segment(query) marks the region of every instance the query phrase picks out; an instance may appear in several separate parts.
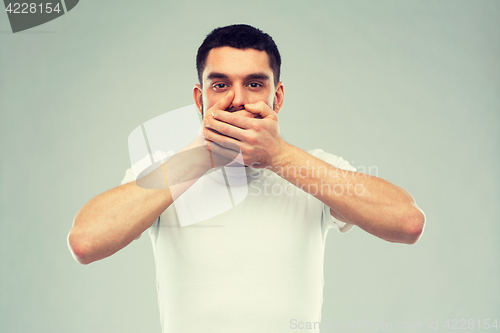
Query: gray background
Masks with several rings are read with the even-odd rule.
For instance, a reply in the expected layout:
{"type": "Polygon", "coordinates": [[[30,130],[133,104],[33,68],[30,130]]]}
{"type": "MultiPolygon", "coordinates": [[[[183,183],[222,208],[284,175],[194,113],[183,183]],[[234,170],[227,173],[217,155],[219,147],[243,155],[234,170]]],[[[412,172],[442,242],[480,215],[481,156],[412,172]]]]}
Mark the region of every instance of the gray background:
{"type": "Polygon", "coordinates": [[[286,102],[280,116],[281,131],[289,142],[307,150],[318,147],[343,157],[356,167],[377,167],[378,175],[408,190],[428,216],[423,238],[413,246],[387,243],[356,229],[345,235],[332,231],[327,238],[323,319],[338,322],[365,320],[375,322],[422,322],[425,332],[429,322],[438,320],[441,332],[446,319],[471,320],[500,319],[499,283],[500,277],[499,145],[500,105],[500,1],[210,1],[184,2],[97,1],[83,0],[69,14],[23,33],[11,34],[5,11],[0,14],[0,188],[0,332],[160,332],[153,258],[149,237],[143,237],[112,257],[84,267],[75,262],[67,249],[66,238],[77,210],[92,197],[118,185],[129,166],[127,136],[137,126],[155,116],[192,103],[192,87],[196,83],[195,54],[205,35],[214,27],[235,23],[249,23],[273,35],[282,53],[286,102]]]}

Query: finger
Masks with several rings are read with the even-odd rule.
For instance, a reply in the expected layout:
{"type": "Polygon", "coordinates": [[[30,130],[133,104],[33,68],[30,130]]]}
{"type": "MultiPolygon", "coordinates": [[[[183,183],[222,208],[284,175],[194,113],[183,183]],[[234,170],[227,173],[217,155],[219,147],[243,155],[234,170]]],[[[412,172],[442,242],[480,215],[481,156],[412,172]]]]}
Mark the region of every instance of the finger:
{"type": "Polygon", "coordinates": [[[205,129],[204,132],[204,136],[206,141],[213,142],[223,147],[235,150],[239,150],[239,148],[238,141],[231,137],[226,136],[219,133],[211,130],[205,129]]]}
{"type": "Polygon", "coordinates": [[[226,110],[231,104],[234,98],[234,93],[233,91],[229,91],[228,94],[223,97],[216,102],[212,108],[209,109],[214,113],[213,116],[218,109],[219,110],[226,110]]]}
{"type": "Polygon", "coordinates": [[[276,112],[269,107],[265,102],[261,101],[258,102],[253,104],[245,104],[245,109],[248,111],[259,115],[263,118],[276,116],[276,112]]]}
{"type": "MultiPolygon", "coordinates": [[[[209,127],[208,123],[207,125],[203,125],[205,126],[203,130],[203,137],[206,141],[208,139],[214,141],[215,141],[219,140],[221,142],[220,140],[224,140],[229,141],[225,139],[228,139],[234,141],[240,141],[240,140],[232,136],[223,133],[217,130],[212,126],[209,127]]],[[[226,124],[226,126],[232,126],[227,124],[226,124]]],[[[236,129],[238,128],[234,127],[232,127],[236,129]]]]}
{"type": "Polygon", "coordinates": [[[239,150],[234,150],[223,147],[213,142],[209,142],[209,150],[210,150],[214,166],[224,166],[230,164],[235,161],[242,161],[239,163],[243,164],[243,159],[239,150]]]}
{"type": "Polygon", "coordinates": [[[237,115],[241,117],[250,118],[259,118],[261,117],[257,114],[252,113],[244,109],[237,111],[230,112],[233,113],[231,114],[237,115]]]}
{"type": "Polygon", "coordinates": [[[244,130],[240,128],[224,122],[215,120],[211,120],[209,125],[208,120],[206,126],[206,127],[215,132],[218,134],[241,141],[244,137],[244,130]]]}
{"type": "MultiPolygon", "coordinates": [[[[254,118],[247,117],[242,115],[235,112],[222,111],[217,113],[217,117],[212,120],[212,119],[207,120],[207,125],[224,134],[233,137],[237,138],[241,140],[241,138],[234,135],[241,135],[242,134],[240,129],[246,129],[250,128],[251,123],[254,118]]],[[[250,114],[252,113],[246,112],[250,114]]]]}

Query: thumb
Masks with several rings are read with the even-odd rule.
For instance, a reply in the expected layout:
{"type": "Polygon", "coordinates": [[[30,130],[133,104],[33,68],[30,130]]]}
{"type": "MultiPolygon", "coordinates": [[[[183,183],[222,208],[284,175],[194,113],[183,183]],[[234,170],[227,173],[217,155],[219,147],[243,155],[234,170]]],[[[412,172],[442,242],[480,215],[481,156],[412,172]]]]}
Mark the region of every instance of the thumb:
{"type": "Polygon", "coordinates": [[[252,113],[260,115],[263,119],[269,116],[276,115],[276,112],[269,107],[265,102],[261,101],[259,101],[259,102],[251,104],[245,104],[245,110],[246,110],[252,113]]]}
{"type": "Polygon", "coordinates": [[[219,100],[214,104],[214,109],[219,110],[226,110],[232,102],[234,98],[234,93],[233,91],[229,91],[228,94],[219,100]]]}

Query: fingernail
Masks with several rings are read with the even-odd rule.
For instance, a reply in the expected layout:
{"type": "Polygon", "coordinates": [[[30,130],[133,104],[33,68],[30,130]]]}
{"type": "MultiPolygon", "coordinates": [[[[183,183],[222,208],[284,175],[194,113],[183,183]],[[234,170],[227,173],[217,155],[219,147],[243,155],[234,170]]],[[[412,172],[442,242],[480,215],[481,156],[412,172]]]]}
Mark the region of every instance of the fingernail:
{"type": "Polygon", "coordinates": [[[203,125],[207,128],[210,128],[210,126],[208,122],[207,122],[203,125]]]}
{"type": "Polygon", "coordinates": [[[213,118],[216,118],[216,115],[213,111],[212,114],[213,118]]]}

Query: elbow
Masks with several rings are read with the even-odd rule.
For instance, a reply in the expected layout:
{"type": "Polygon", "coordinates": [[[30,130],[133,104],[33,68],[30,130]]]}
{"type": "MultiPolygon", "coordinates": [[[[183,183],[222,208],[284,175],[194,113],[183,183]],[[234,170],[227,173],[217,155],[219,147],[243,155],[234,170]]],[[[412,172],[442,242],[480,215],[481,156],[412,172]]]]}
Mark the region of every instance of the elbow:
{"type": "Polygon", "coordinates": [[[423,232],[425,224],[425,216],[423,212],[419,208],[415,206],[412,210],[412,212],[407,218],[404,224],[405,228],[404,235],[405,233],[405,238],[404,243],[409,244],[415,244],[420,238],[423,232]]]}
{"type": "Polygon", "coordinates": [[[94,261],[91,258],[90,252],[90,248],[87,241],[80,235],[76,231],[72,230],[69,234],[67,239],[68,245],[69,250],[73,257],[77,262],[81,264],[86,265],[94,261]]]}

